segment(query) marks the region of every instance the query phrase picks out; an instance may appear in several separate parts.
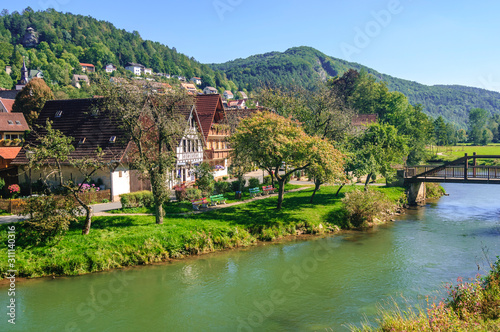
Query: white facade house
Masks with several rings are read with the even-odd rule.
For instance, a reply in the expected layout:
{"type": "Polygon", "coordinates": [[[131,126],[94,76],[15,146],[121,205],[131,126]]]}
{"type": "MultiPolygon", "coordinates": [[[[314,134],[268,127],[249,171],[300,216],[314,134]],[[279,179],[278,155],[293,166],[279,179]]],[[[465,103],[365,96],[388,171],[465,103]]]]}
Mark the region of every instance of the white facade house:
{"type": "Polygon", "coordinates": [[[218,92],[216,88],[207,86],[207,87],[204,88],[203,91],[204,94],[217,94],[218,92]]]}
{"type": "Polygon", "coordinates": [[[234,96],[232,92],[228,90],[226,90],[223,95],[224,99],[228,100],[229,99],[234,99],[234,96]]]}
{"type": "Polygon", "coordinates": [[[202,82],[201,78],[197,77],[193,77],[189,80],[191,81],[195,84],[197,85],[201,85],[202,83],[202,82]]]}
{"type": "Polygon", "coordinates": [[[145,68],[144,66],[142,73],[146,75],[151,75],[153,74],[152,69],[153,68],[145,68]]]}
{"type": "Polygon", "coordinates": [[[111,73],[117,70],[116,66],[113,65],[113,64],[109,64],[104,67],[105,71],[105,72],[110,73],[111,73]]]}
{"type": "Polygon", "coordinates": [[[134,75],[139,76],[142,74],[145,68],[143,65],[135,63],[128,63],[125,69],[130,71],[134,73],[134,75]]]}

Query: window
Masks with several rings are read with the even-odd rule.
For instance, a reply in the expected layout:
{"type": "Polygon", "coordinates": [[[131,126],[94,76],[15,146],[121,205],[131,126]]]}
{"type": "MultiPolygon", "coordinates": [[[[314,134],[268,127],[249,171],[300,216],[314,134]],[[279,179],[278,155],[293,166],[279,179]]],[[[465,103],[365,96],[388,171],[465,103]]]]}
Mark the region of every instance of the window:
{"type": "Polygon", "coordinates": [[[78,144],[84,144],[86,140],[85,136],[84,138],[80,139],[80,140],[78,144]]]}
{"type": "Polygon", "coordinates": [[[118,174],[120,178],[123,177],[123,172],[121,171],[119,171],[119,174],[118,174]]]}
{"type": "Polygon", "coordinates": [[[183,140],[183,152],[186,153],[187,151],[187,144],[186,140],[183,140]]]}
{"type": "Polygon", "coordinates": [[[62,116],[63,112],[64,111],[57,111],[55,115],[55,118],[60,118],[62,116]]]}
{"type": "Polygon", "coordinates": [[[17,120],[15,121],[16,123],[16,125],[21,125],[21,122],[17,120]]]}
{"type": "Polygon", "coordinates": [[[13,121],[11,120],[9,120],[7,121],[9,125],[12,125],[13,123],[13,121]]]}
{"type": "Polygon", "coordinates": [[[111,136],[109,140],[110,143],[115,143],[116,141],[116,136],[111,136]]]}

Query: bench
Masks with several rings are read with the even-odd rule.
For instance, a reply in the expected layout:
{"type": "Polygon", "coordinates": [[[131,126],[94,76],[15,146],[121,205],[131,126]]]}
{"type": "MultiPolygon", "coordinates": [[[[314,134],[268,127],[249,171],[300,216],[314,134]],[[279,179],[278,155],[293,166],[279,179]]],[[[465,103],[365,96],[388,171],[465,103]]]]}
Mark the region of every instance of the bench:
{"type": "Polygon", "coordinates": [[[275,193],[273,192],[277,189],[275,188],[271,185],[268,186],[263,186],[262,189],[265,194],[270,194],[275,193]]]}
{"type": "Polygon", "coordinates": [[[199,200],[192,200],[192,205],[194,210],[199,210],[200,208],[200,206],[204,208],[208,207],[208,202],[206,198],[203,198],[199,200]]]}
{"type": "Polygon", "coordinates": [[[211,205],[216,206],[214,205],[220,204],[224,204],[226,203],[226,199],[223,194],[220,194],[216,195],[210,196],[211,205]]]}
{"type": "Polygon", "coordinates": [[[251,197],[254,197],[259,195],[263,192],[257,187],[253,188],[250,188],[249,191],[251,197]]]}

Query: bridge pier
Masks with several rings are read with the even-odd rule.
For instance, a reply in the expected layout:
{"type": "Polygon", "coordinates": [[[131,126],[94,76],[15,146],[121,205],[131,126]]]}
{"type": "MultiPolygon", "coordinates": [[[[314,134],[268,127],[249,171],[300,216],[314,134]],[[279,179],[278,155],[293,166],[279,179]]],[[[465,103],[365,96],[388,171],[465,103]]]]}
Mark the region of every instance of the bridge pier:
{"type": "Polygon", "coordinates": [[[408,204],[412,206],[423,205],[425,204],[426,198],[426,187],[425,182],[417,182],[413,183],[410,183],[408,188],[407,190],[407,194],[408,204]]]}

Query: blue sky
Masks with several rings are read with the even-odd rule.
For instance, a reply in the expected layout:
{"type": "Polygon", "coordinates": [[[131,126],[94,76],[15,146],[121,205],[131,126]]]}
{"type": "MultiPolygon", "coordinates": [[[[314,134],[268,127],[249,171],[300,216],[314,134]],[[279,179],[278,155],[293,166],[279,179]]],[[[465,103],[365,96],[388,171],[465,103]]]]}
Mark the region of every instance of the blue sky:
{"type": "Polygon", "coordinates": [[[500,91],[499,41],[500,29],[500,2],[487,0],[475,4],[471,1],[385,0],[311,0],[307,1],[291,0],[195,0],[131,1],[111,2],[88,0],[47,0],[31,1],[15,0],[0,5],[10,11],[21,10],[29,6],[35,10],[44,10],[50,7],[60,11],[86,15],[111,22],[116,26],[130,31],[137,30],[143,38],[158,41],[204,63],[217,63],[272,51],[282,51],[295,46],[311,46],[331,56],[357,62],[390,75],[427,84],[458,84],[500,91]]]}

